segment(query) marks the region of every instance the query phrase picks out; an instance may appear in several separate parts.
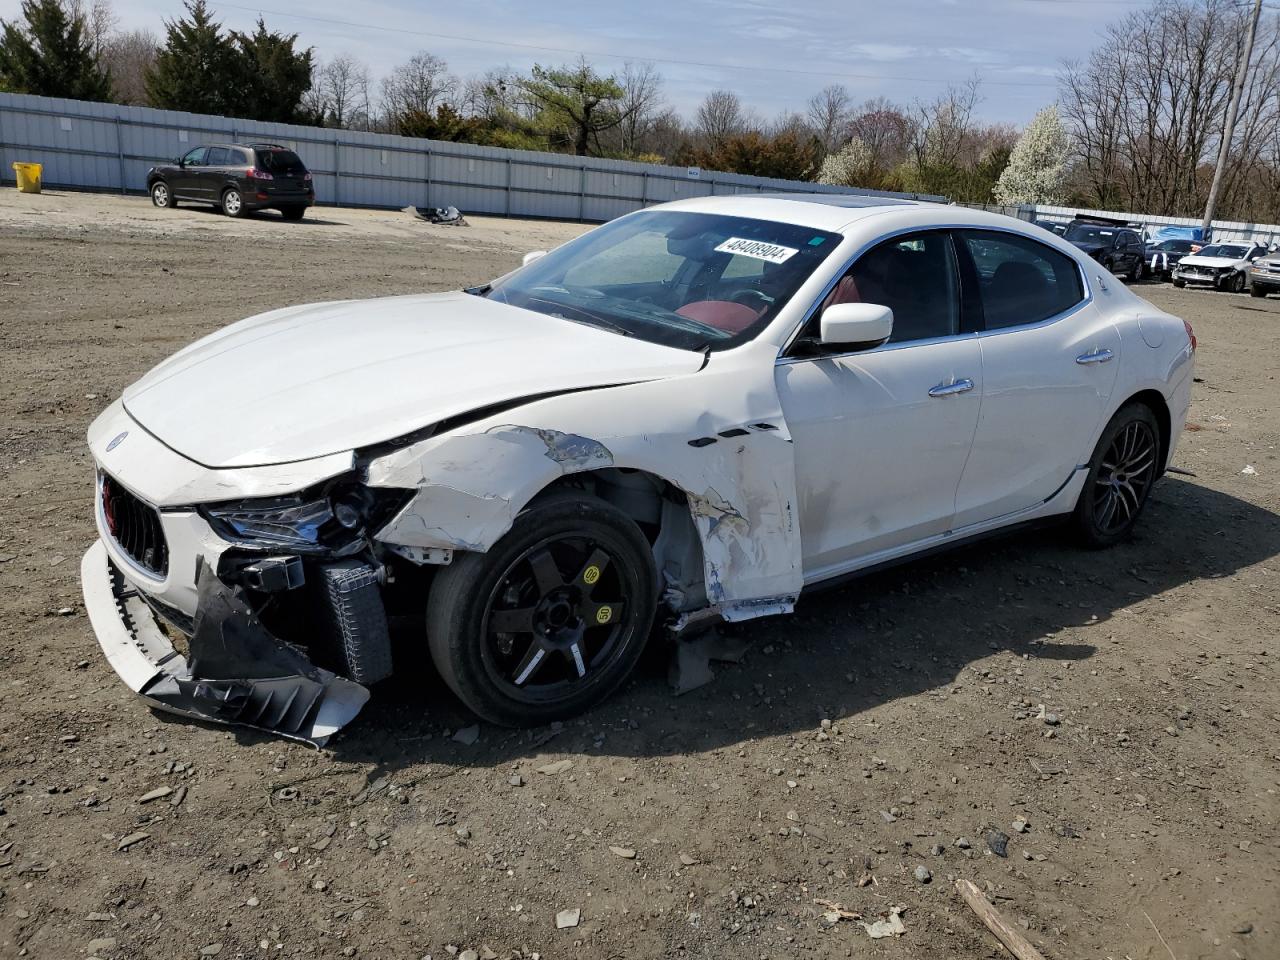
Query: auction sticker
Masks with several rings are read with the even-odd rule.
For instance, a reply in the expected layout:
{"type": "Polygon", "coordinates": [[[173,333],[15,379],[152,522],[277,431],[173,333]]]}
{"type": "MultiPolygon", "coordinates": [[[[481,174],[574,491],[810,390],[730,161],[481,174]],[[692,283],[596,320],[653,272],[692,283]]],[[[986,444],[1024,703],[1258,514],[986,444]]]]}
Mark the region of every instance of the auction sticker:
{"type": "Polygon", "coordinates": [[[715,248],[715,252],[728,253],[779,264],[784,262],[797,253],[797,249],[744,238],[731,237],[715,248]]]}

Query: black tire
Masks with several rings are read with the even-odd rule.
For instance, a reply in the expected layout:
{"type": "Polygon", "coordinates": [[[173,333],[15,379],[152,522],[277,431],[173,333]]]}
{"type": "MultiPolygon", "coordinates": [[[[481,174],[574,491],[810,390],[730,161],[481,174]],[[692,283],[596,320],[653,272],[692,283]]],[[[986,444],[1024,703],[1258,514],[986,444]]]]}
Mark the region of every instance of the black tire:
{"type": "Polygon", "coordinates": [[[1119,410],[1104,429],[1092,455],[1084,487],[1080,494],[1071,522],[1078,540],[1088,548],[1101,548],[1111,546],[1128,536],[1141,513],[1160,470],[1161,442],[1159,428],[1154,414],[1146,404],[1133,402],[1119,410]]]}
{"type": "Polygon", "coordinates": [[[1173,286],[1177,288],[1184,288],[1186,285],[1186,281],[1182,279],[1174,278],[1172,281],[1173,286]]]}
{"type": "Polygon", "coordinates": [[[1241,293],[1245,290],[1246,278],[1242,271],[1237,271],[1228,278],[1224,285],[1225,289],[1229,292],[1234,293],[1241,293]]]}
{"type": "Polygon", "coordinates": [[[162,180],[157,180],[149,187],[149,192],[153,205],[158,208],[169,209],[176,207],[177,202],[166,182],[162,180]]]}
{"type": "Polygon", "coordinates": [[[1139,282],[1142,278],[1143,272],[1143,262],[1140,260],[1136,260],[1128,272],[1126,278],[1128,282],[1133,283],[1139,282]]]}
{"type": "Polygon", "coordinates": [[[1268,292],[1265,287],[1261,287],[1256,284],[1250,284],[1250,295],[1254,298],[1265,298],[1268,292]]]}
{"type": "Polygon", "coordinates": [[[284,219],[292,221],[301,221],[306,213],[307,207],[303,205],[297,205],[295,206],[289,206],[280,208],[281,215],[284,219]]]}
{"type": "Polygon", "coordinates": [[[223,214],[229,217],[236,218],[243,216],[245,212],[243,198],[239,190],[235,188],[226,188],[220,196],[219,208],[223,214]]]}
{"type": "Polygon", "coordinates": [[[577,492],[562,492],[539,498],[518,516],[511,530],[487,553],[460,553],[436,577],[429,596],[426,624],[430,654],[444,681],[464,703],[481,718],[505,726],[535,726],[577,715],[607,697],[625,681],[643,652],[656,612],[657,582],[650,545],[632,519],[608,503],[577,492]],[[511,624],[512,631],[501,632],[495,614],[511,624]]]}

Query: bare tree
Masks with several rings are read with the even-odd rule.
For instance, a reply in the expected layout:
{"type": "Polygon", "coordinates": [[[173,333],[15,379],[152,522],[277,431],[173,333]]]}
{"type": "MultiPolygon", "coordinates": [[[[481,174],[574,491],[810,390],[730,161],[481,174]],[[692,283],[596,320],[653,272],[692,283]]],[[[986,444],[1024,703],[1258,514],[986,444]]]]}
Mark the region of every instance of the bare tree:
{"type": "Polygon", "coordinates": [[[156,35],[146,29],[110,34],[101,45],[101,61],[110,73],[115,101],[131,105],[145,105],[148,101],[145,79],[155,60],[159,45],[156,35]]]}
{"type": "Polygon", "coordinates": [[[917,101],[914,107],[914,121],[911,148],[916,166],[954,166],[960,163],[972,132],[974,111],[981,98],[979,91],[980,83],[975,77],[959,85],[951,85],[931,101],[917,101]]]}
{"type": "Polygon", "coordinates": [[[882,96],[865,102],[857,111],[849,123],[848,135],[864,144],[867,156],[867,162],[872,170],[883,172],[899,165],[906,157],[910,146],[914,123],[901,107],[882,96]]]}
{"type": "Polygon", "coordinates": [[[348,55],[343,54],[326,63],[315,71],[312,87],[306,98],[306,106],[323,119],[327,126],[350,129],[369,129],[371,107],[370,98],[370,74],[368,66],[348,55]]]}
{"type": "Polygon", "coordinates": [[[836,150],[849,139],[848,127],[850,122],[852,101],[848,90],[841,84],[831,84],[810,98],[807,105],[807,120],[820,139],[826,152],[831,152],[836,150]]]}
{"type": "MultiPolygon", "coordinates": [[[[1193,214],[1202,208],[1208,184],[1207,168],[1219,149],[1247,9],[1227,0],[1157,0],[1150,9],[1123,17],[1105,29],[1102,42],[1084,63],[1064,63],[1060,108],[1075,140],[1074,179],[1081,199],[1092,205],[1161,214],[1193,214]]],[[[1229,149],[1219,211],[1249,218],[1266,175],[1263,170],[1280,116],[1280,87],[1274,82],[1280,67],[1280,26],[1273,16],[1260,26],[1247,76],[1238,122],[1229,149]]]]}
{"type": "Polygon", "coordinates": [[[65,6],[71,14],[81,17],[85,25],[86,35],[96,51],[101,53],[110,37],[116,32],[119,20],[108,0],[70,0],[65,6]]]}
{"type": "Polygon", "coordinates": [[[445,60],[424,51],[413,56],[408,62],[397,67],[382,81],[382,109],[388,120],[412,114],[431,114],[437,107],[450,102],[458,90],[459,84],[457,78],[450,74],[445,60]]]}
{"type": "Polygon", "coordinates": [[[635,63],[627,62],[619,81],[624,91],[621,106],[624,116],[619,128],[621,150],[625,155],[633,156],[641,151],[641,145],[651,132],[665,105],[662,89],[663,80],[652,63],[635,63]]]}
{"type": "Polygon", "coordinates": [[[699,107],[696,116],[696,126],[699,133],[706,141],[708,146],[713,150],[720,146],[730,137],[742,131],[746,124],[746,119],[739,96],[731,91],[719,89],[709,93],[699,107]]]}

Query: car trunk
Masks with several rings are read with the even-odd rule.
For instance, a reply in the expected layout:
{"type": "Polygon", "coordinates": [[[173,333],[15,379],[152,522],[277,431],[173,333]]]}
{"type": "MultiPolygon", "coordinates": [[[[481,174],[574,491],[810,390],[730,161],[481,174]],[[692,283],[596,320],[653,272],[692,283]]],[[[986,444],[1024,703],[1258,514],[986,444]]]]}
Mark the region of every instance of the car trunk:
{"type": "Polygon", "coordinates": [[[272,181],[266,181],[268,192],[293,194],[305,192],[309,185],[307,169],[297,154],[292,151],[283,149],[259,149],[258,154],[259,168],[272,175],[272,181]]]}

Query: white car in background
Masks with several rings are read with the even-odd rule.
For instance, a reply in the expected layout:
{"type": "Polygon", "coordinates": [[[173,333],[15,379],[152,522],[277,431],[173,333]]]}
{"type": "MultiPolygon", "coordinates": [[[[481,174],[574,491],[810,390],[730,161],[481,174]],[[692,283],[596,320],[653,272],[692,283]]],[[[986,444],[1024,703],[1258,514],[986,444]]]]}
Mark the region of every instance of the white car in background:
{"type": "Polygon", "coordinates": [[[409,624],[406,641],[426,644],[447,685],[479,716],[502,725],[539,724],[583,711],[623,683],[658,623],[678,634],[717,618],[734,621],[790,612],[801,592],[889,562],[1033,522],[1068,521],[1085,545],[1109,546],[1128,534],[1173,455],[1188,407],[1196,342],[1189,325],[1142,300],[1073,245],[1020,221],[982,212],[885,198],[794,195],[693,199],[639,211],[597,228],[487,285],[460,292],[288,307],[234,324],[181,351],[136,382],[92,424],[87,439],[98,469],[97,541],[81,564],[86,607],[105,655],[130,687],[165,709],[319,742],[350,720],[394,663],[387,621],[409,624]]]}
{"type": "Polygon", "coordinates": [[[1243,292],[1246,288],[1250,268],[1254,261],[1268,252],[1265,246],[1249,242],[1223,242],[1204,246],[1197,252],[1184,256],[1172,270],[1172,281],[1175,287],[1185,287],[1188,283],[1212,285],[1216,289],[1236,293],[1243,292]]]}

